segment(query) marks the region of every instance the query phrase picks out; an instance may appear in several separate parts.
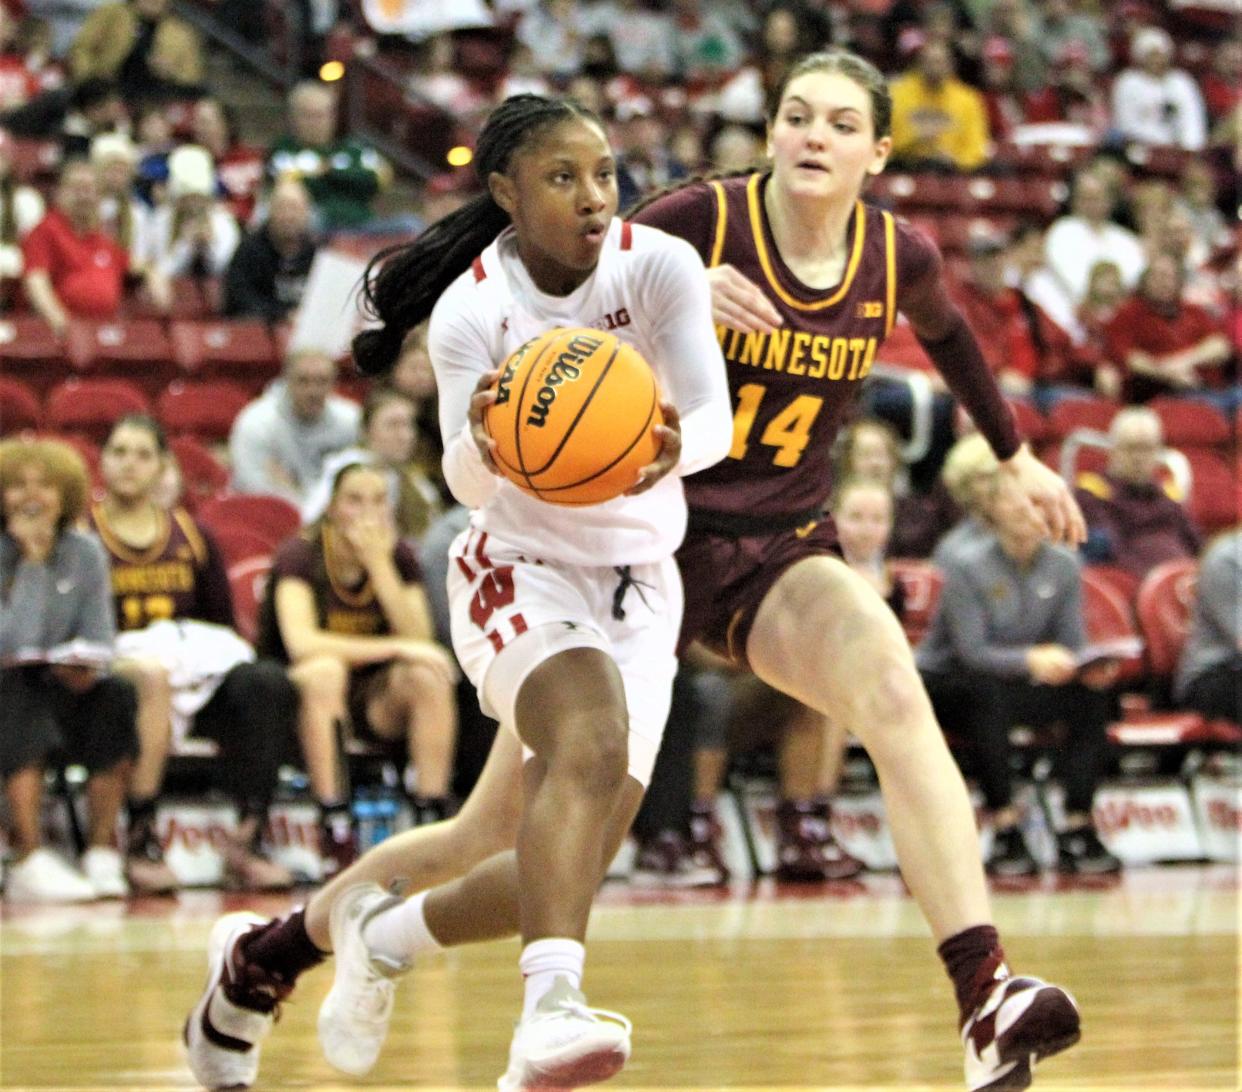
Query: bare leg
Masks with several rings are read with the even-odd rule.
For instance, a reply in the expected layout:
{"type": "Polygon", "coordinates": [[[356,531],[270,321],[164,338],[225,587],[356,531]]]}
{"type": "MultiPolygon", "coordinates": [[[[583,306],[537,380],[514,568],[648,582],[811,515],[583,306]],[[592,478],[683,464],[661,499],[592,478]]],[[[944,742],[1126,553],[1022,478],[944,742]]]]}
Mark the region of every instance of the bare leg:
{"type": "Polygon", "coordinates": [[[157,795],[161,788],[171,740],[172,693],[167,670],[157,662],[144,660],[122,660],[116,666],[116,673],[131,682],[137,690],[138,703],[137,726],[139,741],[139,756],[134,766],[129,789],[130,796],[137,800],[148,800],[157,795]]]}
{"type": "Polygon", "coordinates": [[[368,704],[367,715],[371,727],[384,738],[396,739],[405,736],[407,753],[417,772],[419,796],[441,798],[448,795],[453,769],[453,759],[457,733],[456,690],[429,668],[419,664],[398,663],[389,668],[386,688],[368,704]]]}
{"type": "Polygon", "coordinates": [[[847,733],[844,727],[830,718],[823,718],[822,730],[821,757],[818,777],[817,794],[825,797],[830,796],[837,791],[843,770],[844,758],[847,746],[847,733]]]}
{"type": "Polygon", "coordinates": [[[319,656],[305,660],[290,668],[289,675],[300,693],[299,736],[313,794],[318,801],[334,801],[342,795],[342,776],[339,763],[336,733],[336,724],[344,718],[348,672],[341,660],[328,656],[319,656]]]}
{"type": "Polygon", "coordinates": [[[746,648],[753,670],[765,681],[835,720],[861,740],[876,766],[903,875],[939,941],[992,920],[974,818],[962,777],[937,725],[906,640],[894,615],[866,582],[834,558],[816,557],[800,562],[785,572],[761,605],[746,648]]]}
{"type": "Polygon", "coordinates": [[[43,791],[44,769],[40,766],[30,766],[16,771],[7,778],[5,787],[14,852],[20,860],[42,845],[41,822],[41,806],[43,791]]]}
{"type": "Polygon", "coordinates": [[[329,920],[331,908],[341,893],[357,883],[375,882],[386,888],[398,881],[407,895],[450,881],[481,862],[513,846],[521,813],[521,745],[510,730],[499,731],[478,782],[458,814],[449,820],[412,829],[388,839],[364,855],[313,896],[305,908],[305,929],[319,950],[330,951],[329,920]]]}
{"type": "Polygon", "coordinates": [[[125,795],[125,788],[130,776],[131,764],[127,759],[110,770],[94,773],[87,782],[86,791],[90,821],[89,825],[88,844],[92,847],[115,847],[118,820],[125,795]]]}
{"type": "Polygon", "coordinates": [[[779,752],[780,782],[781,794],[785,800],[804,801],[814,798],[819,793],[820,783],[819,775],[822,763],[824,725],[826,718],[804,706],[797,709],[784,726],[779,752]]]}
{"type": "Polygon", "coordinates": [[[728,750],[713,747],[696,750],[694,761],[694,793],[696,801],[714,801],[722,786],[728,762],[728,750]]]}

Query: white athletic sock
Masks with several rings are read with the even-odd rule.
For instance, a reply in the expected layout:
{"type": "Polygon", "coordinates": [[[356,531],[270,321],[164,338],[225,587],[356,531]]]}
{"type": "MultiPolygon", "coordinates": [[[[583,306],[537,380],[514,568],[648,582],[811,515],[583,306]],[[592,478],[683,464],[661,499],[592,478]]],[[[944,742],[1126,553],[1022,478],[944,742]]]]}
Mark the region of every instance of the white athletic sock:
{"type": "Polygon", "coordinates": [[[424,905],[429,892],[424,891],[372,917],[363,928],[362,937],[370,952],[404,964],[425,953],[443,948],[441,944],[430,931],[424,915],[424,905]]]}
{"type": "Polygon", "coordinates": [[[524,947],[519,960],[519,966],[525,981],[523,1018],[528,1017],[534,1010],[537,1004],[552,987],[558,975],[566,977],[575,989],[580,989],[585,959],[585,948],[581,942],[567,938],[544,938],[530,943],[524,947]]]}

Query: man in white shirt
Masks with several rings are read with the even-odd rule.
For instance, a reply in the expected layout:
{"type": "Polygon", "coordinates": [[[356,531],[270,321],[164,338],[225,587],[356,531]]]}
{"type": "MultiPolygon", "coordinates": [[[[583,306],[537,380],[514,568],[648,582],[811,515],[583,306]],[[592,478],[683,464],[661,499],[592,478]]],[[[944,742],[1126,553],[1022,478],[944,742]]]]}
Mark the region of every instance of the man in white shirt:
{"type": "Polygon", "coordinates": [[[1075,176],[1071,213],[1054,221],[1045,238],[1047,264],[1059,279],[1075,306],[1081,304],[1086,294],[1090,270],[1100,259],[1109,259],[1117,263],[1127,289],[1134,286],[1146,265],[1146,257],[1140,241],[1134,233],[1111,220],[1113,197],[1109,182],[1102,175],[1087,168],[1075,176]]]}
{"type": "Polygon", "coordinates": [[[1167,32],[1157,27],[1143,27],[1134,34],[1131,44],[1132,65],[1120,73],[1112,87],[1112,108],[1114,125],[1127,139],[1145,144],[1173,146],[1196,152],[1204,147],[1207,133],[1206,108],[1202,94],[1194,78],[1184,70],[1173,67],[1173,42],[1167,32]]]}

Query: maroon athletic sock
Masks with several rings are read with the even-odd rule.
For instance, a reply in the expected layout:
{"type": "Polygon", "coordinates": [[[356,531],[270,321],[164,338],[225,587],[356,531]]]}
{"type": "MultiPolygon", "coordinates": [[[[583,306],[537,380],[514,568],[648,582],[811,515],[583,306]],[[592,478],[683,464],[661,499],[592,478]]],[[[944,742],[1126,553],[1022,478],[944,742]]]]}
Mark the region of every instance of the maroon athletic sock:
{"type": "Polygon", "coordinates": [[[978,1006],[984,1001],[997,978],[997,971],[1006,961],[996,928],[990,925],[979,925],[967,929],[945,940],[937,949],[953,982],[959,1010],[959,1027],[963,1025],[978,1006]]]}
{"type": "Polygon", "coordinates": [[[315,946],[305,928],[304,909],[299,909],[285,917],[275,919],[245,936],[240,944],[246,962],[256,964],[275,977],[287,987],[291,987],[302,972],[324,961],[328,956],[315,946]]]}

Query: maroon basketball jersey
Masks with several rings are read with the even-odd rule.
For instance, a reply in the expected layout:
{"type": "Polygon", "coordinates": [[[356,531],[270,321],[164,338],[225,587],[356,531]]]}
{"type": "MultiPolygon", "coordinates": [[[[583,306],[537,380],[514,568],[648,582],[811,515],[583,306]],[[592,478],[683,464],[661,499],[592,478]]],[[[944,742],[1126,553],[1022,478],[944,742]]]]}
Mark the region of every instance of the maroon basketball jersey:
{"type": "Polygon", "coordinates": [[[234,620],[224,565],[210,540],[184,509],[177,508],[168,513],[160,512],[161,527],[150,547],[138,550],[121,540],[108,523],[102,504],[95,504],[90,511],[90,521],[108,553],[118,630],[125,631],[140,629],[155,621],[191,618],[230,626],[234,620]]]}
{"type": "Polygon", "coordinates": [[[708,266],[730,264],[763,289],[785,320],[774,334],[748,334],[722,325],[717,327],[735,409],[733,446],[725,460],[685,480],[690,508],[749,517],[798,517],[823,510],[829,496],[832,441],[897,316],[901,283],[923,278],[938,262],[931,245],[889,213],[858,201],[851,217],[846,266],[840,283],[829,290],[812,289],[801,283],[782,261],[769,229],[761,198],[767,175],[757,174],[694,184],[667,195],[641,211],[634,219],[687,239],[696,246],[708,266]]]}

